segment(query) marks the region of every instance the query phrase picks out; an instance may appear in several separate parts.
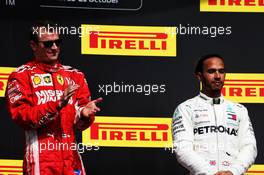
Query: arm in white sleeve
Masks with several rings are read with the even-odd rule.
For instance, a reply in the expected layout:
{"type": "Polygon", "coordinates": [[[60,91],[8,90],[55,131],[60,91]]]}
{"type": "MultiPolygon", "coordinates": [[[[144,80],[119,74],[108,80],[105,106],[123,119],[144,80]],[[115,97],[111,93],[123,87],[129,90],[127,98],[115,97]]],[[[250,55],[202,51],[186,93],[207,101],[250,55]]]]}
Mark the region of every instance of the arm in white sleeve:
{"type": "Polygon", "coordinates": [[[176,155],[176,157],[179,163],[190,171],[191,173],[196,175],[201,174],[205,175],[210,174],[214,174],[210,172],[209,164],[205,161],[205,159],[195,152],[193,142],[194,144],[194,136],[193,129],[192,114],[191,107],[188,105],[183,103],[178,106],[173,115],[172,124],[173,144],[176,155]]]}
{"type": "Polygon", "coordinates": [[[230,170],[233,174],[234,175],[240,175],[246,172],[254,162],[257,155],[257,149],[255,136],[251,121],[250,120],[247,109],[244,106],[240,105],[238,106],[241,107],[241,114],[240,114],[242,117],[239,126],[238,134],[239,140],[239,153],[236,158],[236,162],[233,165],[230,170]]]}

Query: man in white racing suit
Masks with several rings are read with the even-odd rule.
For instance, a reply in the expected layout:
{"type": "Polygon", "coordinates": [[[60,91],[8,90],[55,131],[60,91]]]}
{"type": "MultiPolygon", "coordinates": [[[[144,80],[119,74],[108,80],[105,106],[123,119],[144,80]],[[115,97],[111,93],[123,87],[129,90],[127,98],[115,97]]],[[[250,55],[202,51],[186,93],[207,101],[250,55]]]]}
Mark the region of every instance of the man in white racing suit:
{"type": "Polygon", "coordinates": [[[247,110],[243,105],[224,99],[221,91],[224,84],[225,76],[224,59],[219,55],[206,55],[199,60],[196,66],[195,73],[202,85],[202,89],[199,95],[180,104],[176,109],[173,116],[172,125],[173,142],[177,160],[183,166],[189,170],[191,175],[240,175],[246,172],[250,166],[254,163],[257,153],[256,141],[252,125],[247,110]]]}

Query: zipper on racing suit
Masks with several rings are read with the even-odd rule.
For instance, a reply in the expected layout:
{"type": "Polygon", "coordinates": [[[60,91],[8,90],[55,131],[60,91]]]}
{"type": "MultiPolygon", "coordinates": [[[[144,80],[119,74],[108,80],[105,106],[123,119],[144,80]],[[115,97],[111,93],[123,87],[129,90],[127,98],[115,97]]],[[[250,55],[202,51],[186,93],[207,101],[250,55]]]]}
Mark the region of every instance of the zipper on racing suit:
{"type": "MultiPolygon", "coordinates": [[[[216,105],[219,105],[220,103],[220,99],[218,98],[214,98],[213,101],[213,105],[212,103],[214,112],[215,123],[216,129],[218,126],[216,112],[216,108],[215,110],[216,105]]],[[[219,143],[218,132],[216,132],[216,142],[217,156],[217,171],[219,171],[219,143]]]]}

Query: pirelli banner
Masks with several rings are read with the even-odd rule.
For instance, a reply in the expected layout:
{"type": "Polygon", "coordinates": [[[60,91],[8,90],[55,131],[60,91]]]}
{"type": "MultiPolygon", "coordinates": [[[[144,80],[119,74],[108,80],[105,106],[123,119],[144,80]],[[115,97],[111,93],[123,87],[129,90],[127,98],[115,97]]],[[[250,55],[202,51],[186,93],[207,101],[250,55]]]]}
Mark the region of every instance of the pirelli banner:
{"type": "MultiPolygon", "coordinates": [[[[22,165],[22,160],[16,160],[0,159],[0,174],[3,175],[21,175],[23,174],[22,165]]],[[[264,173],[264,165],[256,164],[252,166],[245,175],[262,175],[260,174],[264,173]]]]}
{"type": "Polygon", "coordinates": [[[14,69],[15,71],[15,68],[9,67],[0,67],[0,97],[4,97],[5,91],[7,85],[7,81],[10,74],[14,69]]]}
{"type": "Polygon", "coordinates": [[[94,124],[90,128],[83,132],[82,138],[83,144],[88,144],[100,146],[123,147],[151,147],[162,148],[171,147],[172,136],[171,135],[171,118],[162,118],[140,117],[124,117],[102,116],[97,116],[94,124]]]}
{"type": "Polygon", "coordinates": [[[176,56],[176,29],[172,27],[166,27],[144,26],[122,26],[100,25],[94,25],[82,24],[82,46],[81,50],[82,54],[92,54],[115,55],[122,55],[155,56],[176,56]]]}
{"type": "Polygon", "coordinates": [[[262,0],[200,0],[200,10],[206,12],[264,12],[264,1],[262,0]]]}
{"type": "Polygon", "coordinates": [[[0,174],[3,175],[22,175],[23,173],[22,166],[22,162],[24,161],[20,160],[14,160],[4,159],[0,159],[0,174]]]}
{"type": "Polygon", "coordinates": [[[222,92],[224,96],[229,99],[235,101],[242,103],[264,103],[264,74],[244,73],[231,73],[226,75],[226,78],[224,87],[222,92]]]}

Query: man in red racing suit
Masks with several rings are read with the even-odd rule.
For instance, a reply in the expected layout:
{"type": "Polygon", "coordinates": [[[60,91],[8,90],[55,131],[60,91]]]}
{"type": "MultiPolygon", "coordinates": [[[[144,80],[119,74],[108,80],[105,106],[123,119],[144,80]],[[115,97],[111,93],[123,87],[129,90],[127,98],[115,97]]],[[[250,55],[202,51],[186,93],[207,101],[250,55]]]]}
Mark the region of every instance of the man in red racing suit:
{"type": "Polygon", "coordinates": [[[72,175],[77,174],[85,175],[84,167],[80,156],[78,152],[78,146],[75,141],[75,128],[83,130],[89,127],[94,122],[94,114],[100,110],[95,104],[103,99],[101,98],[91,101],[88,86],[83,73],[68,66],[64,66],[59,63],[57,58],[59,50],[58,34],[45,32],[42,36],[38,35],[38,41],[31,41],[31,46],[34,52],[36,58],[18,68],[10,75],[7,86],[6,93],[8,108],[13,120],[23,127],[25,131],[25,145],[23,167],[23,173],[33,175],[72,175]],[[53,43],[48,46],[47,42],[53,43]]]}

